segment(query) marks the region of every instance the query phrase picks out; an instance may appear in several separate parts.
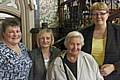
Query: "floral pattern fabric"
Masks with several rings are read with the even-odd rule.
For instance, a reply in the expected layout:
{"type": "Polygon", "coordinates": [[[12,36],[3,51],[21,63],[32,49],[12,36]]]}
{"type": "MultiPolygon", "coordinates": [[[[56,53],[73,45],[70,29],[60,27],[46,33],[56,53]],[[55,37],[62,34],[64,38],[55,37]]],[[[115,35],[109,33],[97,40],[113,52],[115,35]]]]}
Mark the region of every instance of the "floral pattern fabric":
{"type": "Polygon", "coordinates": [[[19,55],[15,55],[17,54],[11,49],[6,46],[8,45],[5,45],[5,44],[1,42],[0,45],[0,80],[28,80],[28,77],[30,69],[32,65],[32,61],[30,59],[28,55],[28,52],[24,45],[21,43],[20,42],[19,46],[21,49],[21,53],[19,55]]]}

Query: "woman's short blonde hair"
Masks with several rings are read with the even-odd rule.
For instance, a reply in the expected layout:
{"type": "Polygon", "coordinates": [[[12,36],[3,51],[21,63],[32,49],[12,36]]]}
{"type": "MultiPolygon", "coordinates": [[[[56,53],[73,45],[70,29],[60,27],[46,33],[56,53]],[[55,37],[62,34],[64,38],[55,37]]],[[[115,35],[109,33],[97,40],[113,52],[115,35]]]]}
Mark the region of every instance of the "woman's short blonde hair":
{"type": "Polygon", "coordinates": [[[41,29],[37,34],[37,46],[40,47],[39,42],[39,38],[42,34],[47,33],[49,33],[51,36],[51,47],[54,43],[54,37],[53,33],[51,29],[45,28],[46,29],[41,29]]]}
{"type": "Polygon", "coordinates": [[[71,38],[75,37],[79,37],[81,40],[80,41],[82,42],[80,42],[83,47],[84,43],[84,37],[83,36],[80,32],[76,31],[71,31],[73,32],[69,32],[66,37],[64,43],[65,47],[67,47],[71,38]]]}
{"type": "Polygon", "coordinates": [[[91,11],[91,12],[95,10],[104,10],[109,11],[109,8],[105,2],[97,2],[93,3],[93,4],[90,9],[91,11]]]}

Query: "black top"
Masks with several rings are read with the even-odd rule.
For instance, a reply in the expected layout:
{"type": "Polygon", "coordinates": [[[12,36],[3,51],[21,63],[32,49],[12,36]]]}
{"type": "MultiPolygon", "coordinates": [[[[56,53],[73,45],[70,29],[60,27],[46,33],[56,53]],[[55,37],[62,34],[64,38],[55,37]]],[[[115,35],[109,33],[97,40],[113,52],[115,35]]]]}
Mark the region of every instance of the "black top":
{"type": "Polygon", "coordinates": [[[64,60],[67,65],[77,80],[77,61],[74,63],[70,63],[72,62],[68,61],[66,55],[65,56],[64,60]]]}

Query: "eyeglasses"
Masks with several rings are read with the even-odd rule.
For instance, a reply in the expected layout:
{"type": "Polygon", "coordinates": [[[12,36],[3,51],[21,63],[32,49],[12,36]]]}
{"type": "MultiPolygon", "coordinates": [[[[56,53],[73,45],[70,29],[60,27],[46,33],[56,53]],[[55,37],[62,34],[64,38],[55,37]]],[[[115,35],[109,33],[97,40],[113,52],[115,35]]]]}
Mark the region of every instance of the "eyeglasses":
{"type": "Polygon", "coordinates": [[[109,12],[95,12],[97,13],[92,13],[93,16],[99,16],[97,15],[103,16],[109,12]]]}

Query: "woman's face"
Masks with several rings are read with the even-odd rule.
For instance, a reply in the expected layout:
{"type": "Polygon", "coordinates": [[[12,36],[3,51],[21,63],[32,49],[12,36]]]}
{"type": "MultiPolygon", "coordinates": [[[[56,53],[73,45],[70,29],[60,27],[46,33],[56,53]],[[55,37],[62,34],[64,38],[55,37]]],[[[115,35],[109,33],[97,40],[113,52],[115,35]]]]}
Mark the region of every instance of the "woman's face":
{"type": "Polygon", "coordinates": [[[18,44],[20,42],[21,38],[21,31],[19,26],[13,26],[15,27],[8,26],[10,27],[6,28],[5,32],[3,34],[4,41],[9,44],[14,45],[18,44]]]}
{"type": "Polygon", "coordinates": [[[107,20],[109,15],[108,11],[104,10],[94,10],[92,13],[92,19],[95,24],[96,25],[100,25],[105,24],[107,20]]]}
{"type": "Polygon", "coordinates": [[[43,48],[47,48],[51,46],[52,38],[51,39],[51,34],[46,32],[42,34],[38,37],[40,47],[43,48]]]}
{"type": "Polygon", "coordinates": [[[70,38],[70,39],[67,46],[66,45],[69,55],[75,56],[79,54],[81,50],[81,46],[82,48],[80,37],[74,37],[70,38]]]}

